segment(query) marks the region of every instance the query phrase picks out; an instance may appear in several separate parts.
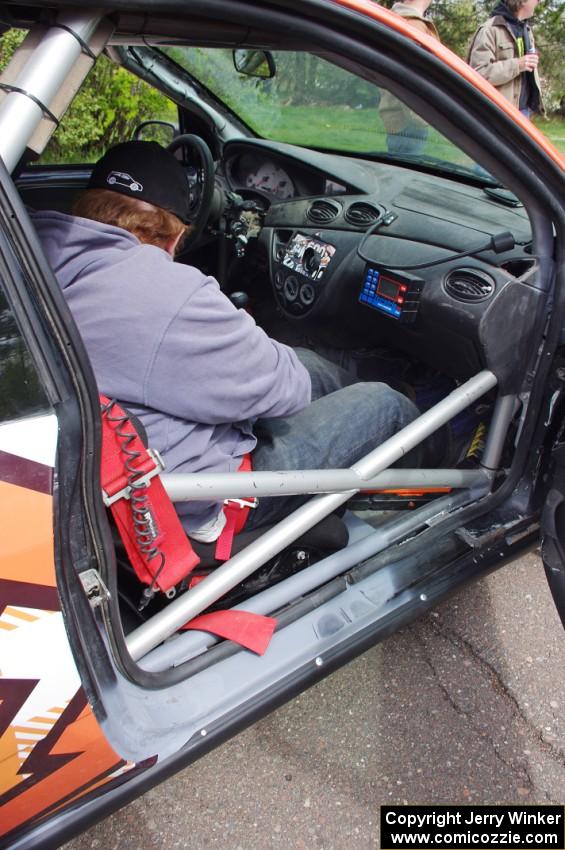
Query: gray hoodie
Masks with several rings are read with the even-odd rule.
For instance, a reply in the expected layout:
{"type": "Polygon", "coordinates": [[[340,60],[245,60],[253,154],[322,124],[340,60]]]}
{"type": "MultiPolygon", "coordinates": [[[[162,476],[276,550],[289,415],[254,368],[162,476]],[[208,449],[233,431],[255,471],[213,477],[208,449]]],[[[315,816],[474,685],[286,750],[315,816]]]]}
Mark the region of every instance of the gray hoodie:
{"type": "MultiPolygon", "coordinates": [[[[167,251],[141,242],[127,230],[48,210],[30,214],[47,257],[63,291],[91,359],[100,392],[116,399],[139,417],[148,432],[149,445],[162,452],[168,472],[233,471],[239,468],[243,455],[256,447],[251,424],[258,418],[286,416],[298,412],[310,403],[310,377],[290,348],[269,338],[246,311],[236,309],[221,291],[216,280],[187,265],[174,263],[167,251]]],[[[220,505],[200,502],[177,506],[187,532],[199,529],[218,516],[220,505]]]]}

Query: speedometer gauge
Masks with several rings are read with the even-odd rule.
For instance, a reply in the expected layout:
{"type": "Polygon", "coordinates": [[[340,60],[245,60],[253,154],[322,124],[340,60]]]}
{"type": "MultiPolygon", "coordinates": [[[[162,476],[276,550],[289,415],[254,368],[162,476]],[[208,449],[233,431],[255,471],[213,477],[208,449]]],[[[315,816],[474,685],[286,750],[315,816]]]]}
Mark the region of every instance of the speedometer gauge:
{"type": "Polygon", "coordinates": [[[251,172],[247,175],[246,182],[247,188],[255,188],[260,189],[280,199],[286,199],[294,197],[295,189],[293,182],[289,175],[281,168],[270,162],[266,162],[260,166],[258,170],[251,172]]]}

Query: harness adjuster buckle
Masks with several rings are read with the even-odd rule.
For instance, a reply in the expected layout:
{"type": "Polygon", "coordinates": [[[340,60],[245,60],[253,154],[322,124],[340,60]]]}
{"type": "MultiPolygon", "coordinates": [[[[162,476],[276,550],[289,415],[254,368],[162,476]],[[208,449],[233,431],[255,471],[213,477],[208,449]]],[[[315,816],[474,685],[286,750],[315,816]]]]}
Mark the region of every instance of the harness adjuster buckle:
{"type": "Polygon", "coordinates": [[[110,496],[103,488],[102,493],[104,504],[109,507],[122,498],[130,499],[132,493],[135,489],[147,487],[151,479],[161,474],[165,468],[164,462],[159,452],[155,449],[147,448],[146,453],[148,457],[153,463],[153,467],[129,482],[127,485],[115,493],[110,496]]]}
{"type": "Polygon", "coordinates": [[[244,508],[255,509],[258,505],[258,500],[255,496],[249,499],[229,498],[224,500],[224,504],[229,506],[230,504],[237,505],[242,509],[244,508]]]}

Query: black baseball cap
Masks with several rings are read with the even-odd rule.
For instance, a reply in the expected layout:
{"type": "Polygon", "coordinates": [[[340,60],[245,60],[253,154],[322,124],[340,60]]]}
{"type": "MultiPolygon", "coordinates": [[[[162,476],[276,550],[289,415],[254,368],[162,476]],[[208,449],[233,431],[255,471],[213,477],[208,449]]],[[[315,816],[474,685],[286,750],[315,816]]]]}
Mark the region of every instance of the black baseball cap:
{"type": "Polygon", "coordinates": [[[179,161],[166,149],[155,142],[136,140],[117,144],[111,148],[98,160],[93,169],[87,188],[93,188],[110,190],[132,198],[137,198],[171,212],[185,223],[189,221],[189,201],[187,177],[179,161]]]}

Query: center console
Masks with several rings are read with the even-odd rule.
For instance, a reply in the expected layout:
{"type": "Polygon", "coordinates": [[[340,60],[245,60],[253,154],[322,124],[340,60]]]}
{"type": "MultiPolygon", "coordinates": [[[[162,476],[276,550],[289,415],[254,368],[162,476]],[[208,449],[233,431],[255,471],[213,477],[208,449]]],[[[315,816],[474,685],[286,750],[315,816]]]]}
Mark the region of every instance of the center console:
{"type": "MultiPolygon", "coordinates": [[[[332,279],[332,286],[338,274],[342,286],[350,292],[355,293],[358,303],[403,324],[413,323],[417,317],[424,280],[414,275],[389,271],[368,263],[361,264],[350,239],[337,230],[323,236],[319,233],[310,234],[300,231],[278,231],[274,234],[272,261],[272,278],[278,303],[288,313],[297,317],[306,315],[314,306],[332,279]]],[[[355,243],[359,237],[354,234],[355,243]]]]}
{"type": "Polygon", "coordinates": [[[296,231],[286,244],[278,244],[275,248],[273,282],[279,299],[286,310],[296,315],[304,314],[312,307],[322,291],[325,276],[336,253],[336,246],[313,236],[296,231]]]}

